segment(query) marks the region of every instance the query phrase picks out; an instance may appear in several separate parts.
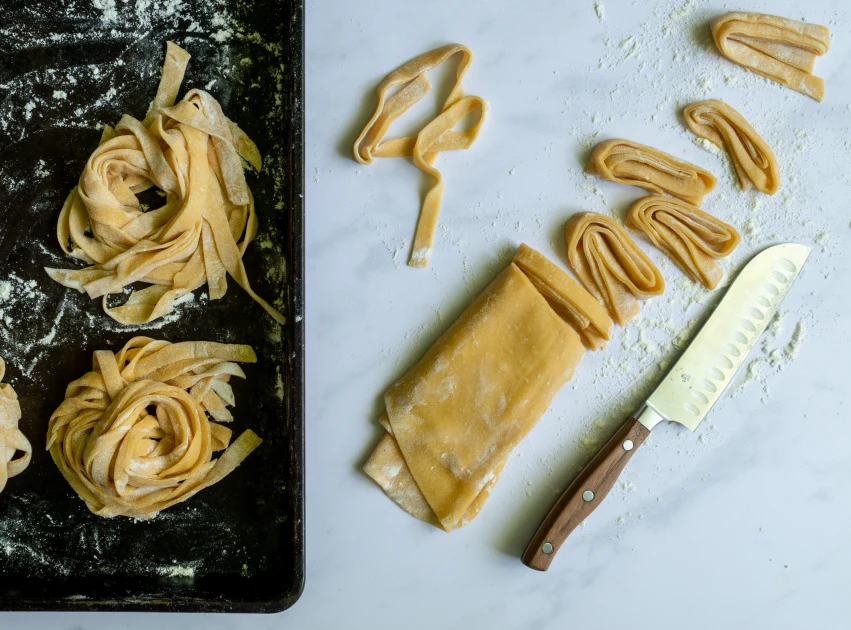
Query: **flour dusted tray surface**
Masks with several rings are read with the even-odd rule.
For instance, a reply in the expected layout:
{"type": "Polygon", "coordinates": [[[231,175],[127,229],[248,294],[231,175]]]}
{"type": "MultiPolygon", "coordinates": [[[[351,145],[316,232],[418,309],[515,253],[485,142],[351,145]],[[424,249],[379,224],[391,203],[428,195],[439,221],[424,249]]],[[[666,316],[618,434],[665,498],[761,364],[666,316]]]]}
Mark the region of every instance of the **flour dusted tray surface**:
{"type": "Polygon", "coordinates": [[[285,609],[299,597],[303,582],[303,235],[302,93],[303,17],[301,3],[272,0],[212,0],[203,4],[160,0],[32,3],[13,1],[0,6],[0,154],[0,350],[7,363],[7,379],[17,390],[23,411],[21,426],[34,445],[33,464],[0,494],[0,609],[230,611],[259,612],[285,609]],[[206,287],[183,299],[172,314],[145,327],[127,328],[106,317],[99,303],[49,280],[42,267],[79,266],[63,255],[55,238],[55,224],[63,201],[98,141],[103,124],[115,124],[124,112],[142,118],[157,86],[165,45],[170,38],[192,54],[183,89],[204,88],[220,101],[225,112],[257,142],[265,163],[262,173],[248,176],[260,220],[259,234],[244,259],[252,285],[274,300],[289,319],[284,327],[277,325],[231,280],[224,300],[208,301],[206,287]],[[235,383],[234,430],[254,429],[265,441],[234,473],[215,486],[147,521],[93,516],[61,476],[44,448],[48,417],[62,400],[66,384],[90,369],[93,350],[117,350],[135,334],[173,341],[197,339],[253,345],[259,363],[245,367],[249,379],[235,383]]]}

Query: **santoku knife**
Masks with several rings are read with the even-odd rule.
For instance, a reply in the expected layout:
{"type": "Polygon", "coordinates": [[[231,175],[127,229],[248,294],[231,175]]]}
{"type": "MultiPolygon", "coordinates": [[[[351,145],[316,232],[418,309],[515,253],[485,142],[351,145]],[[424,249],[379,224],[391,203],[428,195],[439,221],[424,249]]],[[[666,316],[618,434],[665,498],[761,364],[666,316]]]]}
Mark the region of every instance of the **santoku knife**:
{"type": "Polygon", "coordinates": [[[803,245],[787,243],[770,247],[754,257],[738,275],[713,313],[658,387],[584,469],[560,498],[544,520],[522,556],[523,563],[536,570],[545,571],[566,538],[600,503],[609,492],[627,463],[655,426],[664,420],[677,422],[694,431],[727,387],[769,323],[807,259],[811,249],[803,245]]]}

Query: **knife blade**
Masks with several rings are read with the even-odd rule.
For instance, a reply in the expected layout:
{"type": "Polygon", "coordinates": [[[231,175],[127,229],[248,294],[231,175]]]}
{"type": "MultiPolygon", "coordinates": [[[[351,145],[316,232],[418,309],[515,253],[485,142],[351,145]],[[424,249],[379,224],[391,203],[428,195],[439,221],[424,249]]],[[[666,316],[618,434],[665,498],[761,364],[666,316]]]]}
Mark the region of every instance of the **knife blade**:
{"type": "Polygon", "coordinates": [[[546,571],[567,537],[604,499],[635,452],[659,423],[665,420],[679,423],[694,431],[726,389],[769,324],[809,256],[810,248],[799,244],[787,243],[767,248],[753,258],[738,275],[712,314],[656,389],[583,470],[563,494],[544,520],[522,555],[522,562],[534,570],[546,571]]]}

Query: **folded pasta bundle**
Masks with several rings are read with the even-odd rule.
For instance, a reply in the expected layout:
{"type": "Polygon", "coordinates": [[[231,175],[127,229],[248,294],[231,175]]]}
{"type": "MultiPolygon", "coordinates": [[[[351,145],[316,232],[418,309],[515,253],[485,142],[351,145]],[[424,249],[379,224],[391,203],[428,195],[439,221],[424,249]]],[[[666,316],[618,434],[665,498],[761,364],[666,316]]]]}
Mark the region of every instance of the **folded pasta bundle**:
{"type": "Polygon", "coordinates": [[[628,227],[642,231],[656,247],[663,251],[689,278],[713,290],[724,274],[714,259],[725,257],[732,253],[740,241],[740,235],[732,226],[696,207],[674,198],[651,195],[638,200],[629,210],[626,223],[628,227]]]}
{"type": "Polygon", "coordinates": [[[380,420],[386,432],[363,468],[397,505],[416,517],[448,531],[472,521],[486,501],[511,451],[538,421],[563,383],[570,379],[584,352],[584,345],[598,349],[608,339],[612,323],[602,307],[585,289],[536,251],[522,244],[513,260],[402,378],[389,388],[384,397],[386,409],[380,420]]]}
{"type": "Polygon", "coordinates": [[[710,26],[713,39],[720,52],[729,59],[767,78],[787,86],[820,102],[824,99],[824,80],[812,75],[815,59],[828,51],[830,43],[829,30],[823,26],[766,14],[739,12],[730,12],[715,19],[710,26]]]}
{"type": "Polygon", "coordinates": [[[684,118],[690,129],[698,136],[711,142],[728,153],[737,175],[740,188],[746,191],[754,187],[767,194],[772,195],[777,191],[779,184],[779,175],[777,161],[769,146],[740,113],[722,101],[714,99],[690,104],[683,111],[684,118]]]}
{"type": "Polygon", "coordinates": [[[661,273],[621,226],[610,217],[598,213],[584,212],[572,216],[565,225],[565,237],[570,265],[586,289],[606,307],[613,320],[622,326],[640,312],[639,300],[663,294],[665,286],[661,273]]]}
{"type": "MultiPolygon", "coordinates": [[[[0,383],[0,493],[4,489],[9,478],[16,476],[25,470],[30,463],[32,450],[31,444],[18,427],[21,416],[21,410],[15,390],[8,384],[0,383]]],[[[0,382],[5,377],[5,363],[0,356],[0,382]]]]}
{"type": "Polygon", "coordinates": [[[636,186],[660,194],[668,194],[682,199],[696,205],[700,205],[704,196],[714,188],[716,179],[711,173],[695,165],[678,159],[657,149],[624,139],[612,139],[601,143],[594,149],[586,168],[587,172],[612,182],[636,186]]]}

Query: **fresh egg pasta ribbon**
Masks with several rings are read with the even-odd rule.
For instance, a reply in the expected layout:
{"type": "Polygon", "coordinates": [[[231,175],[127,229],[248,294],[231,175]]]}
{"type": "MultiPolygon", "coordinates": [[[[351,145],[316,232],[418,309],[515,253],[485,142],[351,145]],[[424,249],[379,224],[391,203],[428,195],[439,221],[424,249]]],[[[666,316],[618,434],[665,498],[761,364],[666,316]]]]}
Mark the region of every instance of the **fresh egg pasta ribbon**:
{"type": "Polygon", "coordinates": [[[700,205],[704,196],[714,188],[716,179],[711,173],[697,166],[678,159],[657,149],[624,139],[612,139],[601,143],[594,149],[586,168],[587,172],[612,182],[640,187],[655,193],[675,196],[695,205],[700,205]]]}
{"type": "Polygon", "coordinates": [[[387,75],[377,88],[378,104],[375,112],[354,143],[354,159],[362,164],[371,164],[374,157],[412,157],[416,167],[434,179],[434,183],[424,197],[408,264],[414,267],[426,267],[429,261],[444,188],[443,176],[433,165],[440,152],[467,149],[476,141],[486,117],[488,106],[484,100],[476,96],[464,96],[461,81],[472,59],[472,53],[463,45],[451,44],[428,52],[408,62],[387,75]],[[439,115],[419,131],[416,136],[384,139],[391,124],[432,89],[425,73],[443,63],[456,54],[460,55],[454,86],[444,102],[439,115]],[[458,123],[476,112],[480,115],[468,129],[461,131],[452,131],[458,123]]]}
{"type": "Polygon", "coordinates": [[[665,286],[661,273],[630,237],[621,225],[609,217],[598,213],[584,212],[572,216],[565,226],[565,237],[570,265],[586,289],[601,303],[605,306],[614,321],[623,326],[640,312],[639,300],[663,294],[665,286]]]}

